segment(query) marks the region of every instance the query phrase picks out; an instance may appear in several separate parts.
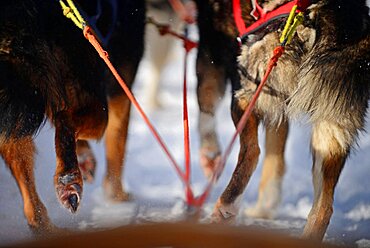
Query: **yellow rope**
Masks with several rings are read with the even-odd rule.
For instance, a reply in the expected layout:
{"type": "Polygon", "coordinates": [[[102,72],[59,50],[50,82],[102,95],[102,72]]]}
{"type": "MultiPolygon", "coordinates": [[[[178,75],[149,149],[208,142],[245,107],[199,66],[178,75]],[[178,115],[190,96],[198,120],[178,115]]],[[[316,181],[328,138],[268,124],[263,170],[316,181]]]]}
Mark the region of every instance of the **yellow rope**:
{"type": "Polygon", "coordinates": [[[280,42],[284,44],[285,45],[290,43],[292,38],[294,35],[297,27],[302,23],[303,23],[304,17],[303,13],[301,12],[296,15],[297,5],[294,5],[290,13],[283,31],[280,40],[280,42]]]}
{"type": "Polygon", "coordinates": [[[86,26],[86,22],[85,21],[74,4],[72,0],[67,0],[68,7],[63,1],[64,0],[61,0],[59,1],[63,11],[63,13],[66,17],[70,19],[74,22],[76,26],[83,30],[84,26],[86,26]]]}
{"type": "Polygon", "coordinates": [[[281,44],[282,43],[286,37],[286,35],[290,27],[296,12],[298,6],[296,5],[294,5],[290,13],[286,23],[280,39],[281,44]]]}
{"type": "Polygon", "coordinates": [[[287,43],[288,45],[291,41],[291,40],[295,33],[298,26],[303,23],[304,19],[304,16],[302,12],[301,12],[295,17],[294,22],[289,31],[287,35],[287,43]]]}

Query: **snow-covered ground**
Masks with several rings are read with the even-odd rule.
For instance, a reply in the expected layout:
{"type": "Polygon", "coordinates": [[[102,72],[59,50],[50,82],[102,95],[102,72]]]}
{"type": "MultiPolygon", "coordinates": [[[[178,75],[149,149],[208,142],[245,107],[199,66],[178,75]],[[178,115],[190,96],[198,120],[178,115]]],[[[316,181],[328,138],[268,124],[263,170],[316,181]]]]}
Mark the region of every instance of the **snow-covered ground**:
{"type": "MultiPolygon", "coordinates": [[[[85,184],[84,193],[80,209],[77,214],[72,215],[57,202],[54,191],[53,178],[55,165],[54,130],[47,124],[36,138],[38,149],[35,172],[37,183],[37,188],[42,200],[46,206],[53,223],[62,227],[85,229],[89,228],[110,227],[146,221],[175,221],[182,218],[184,213],[184,190],[181,182],[165,156],[140,117],[137,111],[133,109],[129,137],[125,173],[125,185],[136,199],[129,203],[113,204],[105,199],[101,186],[105,168],[104,149],[103,142],[92,143],[98,163],[96,179],[93,184],[85,184]]],[[[356,245],[363,247],[370,247],[370,136],[363,132],[359,140],[359,146],[349,159],[344,169],[336,190],[334,212],[325,239],[331,243],[356,245]]],[[[276,220],[270,221],[245,218],[242,211],[238,219],[238,225],[256,225],[299,235],[311,206],[312,196],[311,169],[311,157],[309,151],[310,127],[298,122],[292,126],[287,145],[287,171],[283,187],[283,200],[276,220]]],[[[183,50],[178,46],[169,65],[164,70],[160,95],[164,105],[162,109],[148,112],[151,119],[179,163],[183,164],[182,111],[182,76],[183,50]]],[[[22,202],[17,185],[1,159],[0,172],[0,245],[32,238],[22,211],[22,202]]],[[[197,121],[198,107],[195,93],[196,81],[194,70],[195,51],[192,51],[190,59],[189,84],[189,105],[192,159],[192,184],[195,192],[200,193],[206,185],[206,181],[199,167],[197,121]]],[[[229,112],[230,90],[228,90],[217,115],[220,140],[224,148],[229,141],[234,130],[229,112]]],[[[237,147],[235,147],[228,161],[224,172],[205,206],[205,216],[211,212],[213,204],[226,185],[235,166],[237,147]]],[[[242,210],[255,203],[261,169],[259,165],[245,192],[242,204],[242,210]]],[[[134,91],[139,101],[144,103],[143,87],[145,87],[145,78],[149,76],[145,60],[140,69],[134,91]]],[[[261,129],[261,146],[263,150],[263,130],[261,129]]],[[[369,123],[365,130],[370,131],[369,123]]]]}

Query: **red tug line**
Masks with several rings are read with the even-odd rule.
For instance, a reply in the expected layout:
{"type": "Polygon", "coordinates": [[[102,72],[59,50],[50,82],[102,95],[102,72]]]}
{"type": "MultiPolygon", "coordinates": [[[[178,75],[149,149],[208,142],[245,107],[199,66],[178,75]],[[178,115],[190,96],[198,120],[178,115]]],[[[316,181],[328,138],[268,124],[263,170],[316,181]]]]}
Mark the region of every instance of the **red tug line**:
{"type": "MultiPolygon", "coordinates": [[[[183,41],[185,50],[184,66],[183,97],[183,117],[184,139],[185,171],[182,170],[172,155],[167,146],[130,90],[109,59],[109,55],[102,47],[89,26],[85,26],[83,30],[84,35],[94,47],[106,64],[132,103],[137,109],[139,113],[175,169],[185,187],[186,204],[190,207],[201,208],[207,199],[212,187],[218,180],[223,170],[238,135],[243,129],[265,84],[270,73],[277,64],[278,59],[284,53],[284,45],[279,46],[274,50],[274,54],[269,63],[265,74],[250,103],[246,109],[241,119],[237,125],[236,130],[220,161],[216,166],[211,179],[206,186],[203,193],[195,198],[190,181],[191,170],[190,159],[190,146],[189,123],[187,101],[187,66],[188,54],[193,48],[197,47],[197,43],[171,30],[168,25],[162,25],[155,22],[150,18],[148,22],[156,25],[161,35],[169,34],[183,41]]],[[[258,5],[257,0],[253,0],[256,7],[256,13],[259,18],[253,25],[246,27],[241,15],[240,0],[233,0],[233,8],[235,21],[240,34],[244,36],[252,33],[267,22],[288,14],[293,5],[298,5],[298,12],[306,9],[309,4],[310,0],[296,0],[280,7],[273,11],[267,13],[263,12],[262,8],[258,5]]],[[[192,23],[191,19],[186,18],[184,5],[177,0],[169,0],[173,7],[180,17],[188,23],[192,23]]]]}

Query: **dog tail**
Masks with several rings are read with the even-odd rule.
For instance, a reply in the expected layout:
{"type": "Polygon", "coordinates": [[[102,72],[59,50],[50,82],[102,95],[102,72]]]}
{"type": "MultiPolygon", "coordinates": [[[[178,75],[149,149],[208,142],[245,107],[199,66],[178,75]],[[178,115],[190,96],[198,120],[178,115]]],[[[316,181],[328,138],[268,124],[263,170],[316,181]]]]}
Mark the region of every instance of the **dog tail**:
{"type": "Polygon", "coordinates": [[[0,140],[20,137],[28,135],[34,135],[42,125],[45,119],[45,113],[56,112],[65,106],[65,88],[61,87],[59,71],[55,57],[51,52],[49,47],[42,41],[30,35],[19,35],[12,37],[2,34],[0,41],[0,140]]]}
{"type": "Polygon", "coordinates": [[[319,119],[333,120],[345,122],[345,117],[354,129],[352,131],[362,128],[370,94],[370,36],[367,36],[356,44],[339,50],[331,50],[327,52],[317,53],[314,50],[311,56],[302,65],[299,75],[299,81],[297,89],[290,100],[288,111],[292,114],[298,113],[303,111],[310,114],[310,119],[314,122],[319,119]]]}
{"type": "Polygon", "coordinates": [[[304,59],[298,74],[298,86],[295,93],[293,93],[288,106],[288,111],[295,114],[302,112],[309,113],[311,121],[323,120],[334,121],[338,123],[342,123],[345,127],[351,126],[358,130],[363,125],[365,112],[367,108],[370,90],[370,20],[365,0],[351,1],[340,1],[330,0],[325,2],[318,10],[316,22],[317,32],[317,39],[313,48],[304,59]]]}

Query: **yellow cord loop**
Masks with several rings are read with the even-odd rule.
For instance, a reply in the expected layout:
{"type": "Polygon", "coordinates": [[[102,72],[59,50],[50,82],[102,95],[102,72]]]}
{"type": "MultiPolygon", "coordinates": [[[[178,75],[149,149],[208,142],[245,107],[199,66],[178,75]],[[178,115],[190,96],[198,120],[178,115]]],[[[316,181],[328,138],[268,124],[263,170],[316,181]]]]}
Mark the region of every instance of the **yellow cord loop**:
{"type": "Polygon", "coordinates": [[[86,26],[86,22],[85,21],[74,4],[72,0],[66,0],[67,2],[67,4],[64,3],[63,0],[61,0],[59,1],[63,11],[63,13],[65,16],[73,21],[77,27],[79,27],[82,31],[85,26],[86,26]]]}
{"type": "Polygon", "coordinates": [[[297,5],[294,5],[290,13],[286,23],[280,39],[280,42],[285,45],[290,43],[293,36],[294,36],[296,29],[299,25],[303,23],[304,19],[304,16],[302,12],[300,12],[297,14],[296,15],[297,5]]]}

